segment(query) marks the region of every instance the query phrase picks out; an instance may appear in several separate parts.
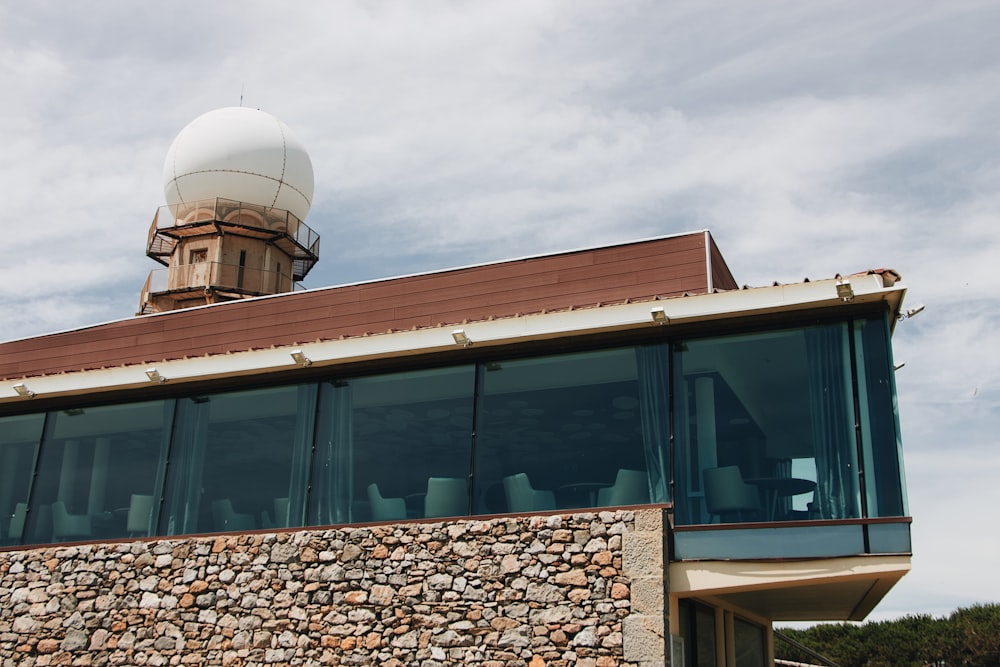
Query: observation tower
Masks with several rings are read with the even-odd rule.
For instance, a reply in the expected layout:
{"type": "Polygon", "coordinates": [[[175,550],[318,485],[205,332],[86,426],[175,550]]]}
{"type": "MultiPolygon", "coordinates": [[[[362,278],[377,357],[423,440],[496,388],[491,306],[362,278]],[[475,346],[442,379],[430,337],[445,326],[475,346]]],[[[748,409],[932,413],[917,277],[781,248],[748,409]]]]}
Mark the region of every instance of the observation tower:
{"type": "Polygon", "coordinates": [[[286,124],[270,114],[250,108],[232,107],[211,111],[193,120],[177,135],[167,153],[163,171],[164,192],[167,204],[158,209],[147,234],[147,255],[167,267],[151,272],[142,291],[138,314],[145,314],[292,291],[318,261],[320,236],[303,222],[309,211],[314,191],[314,176],[308,152],[286,124]]]}

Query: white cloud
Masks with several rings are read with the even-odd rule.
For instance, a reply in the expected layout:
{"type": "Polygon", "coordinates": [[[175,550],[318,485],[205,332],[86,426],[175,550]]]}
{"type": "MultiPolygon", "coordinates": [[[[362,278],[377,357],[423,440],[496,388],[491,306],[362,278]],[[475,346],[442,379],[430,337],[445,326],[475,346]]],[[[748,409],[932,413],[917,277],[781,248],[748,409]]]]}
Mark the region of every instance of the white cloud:
{"type": "Polygon", "coordinates": [[[996,214],[1000,201],[1000,49],[994,35],[1000,12],[996,2],[868,2],[669,3],[554,0],[494,3],[303,3],[280,7],[260,1],[139,6],[133,3],[0,5],[0,195],[0,340],[132,315],[146,272],[159,266],[142,256],[148,227],[163,198],[159,173],[169,142],[187,122],[209,109],[241,103],[271,111],[290,125],[310,150],[317,174],[316,199],[308,223],[323,235],[323,258],[306,283],[312,287],[710,227],[739,282],[755,284],[816,278],[882,266],[898,269],[911,290],[906,302],[927,304],[926,313],[898,326],[899,389],[917,548],[914,570],[885,601],[892,609],[921,611],[972,603],[985,594],[972,577],[1000,542],[988,535],[976,537],[974,506],[996,506],[987,489],[997,474],[989,458],[998,426],[997,303],[992,286],[1000,243],[996,214]],[[957,543],[974,567],[950,568],[946,589],[935,583],[957,543]]]}

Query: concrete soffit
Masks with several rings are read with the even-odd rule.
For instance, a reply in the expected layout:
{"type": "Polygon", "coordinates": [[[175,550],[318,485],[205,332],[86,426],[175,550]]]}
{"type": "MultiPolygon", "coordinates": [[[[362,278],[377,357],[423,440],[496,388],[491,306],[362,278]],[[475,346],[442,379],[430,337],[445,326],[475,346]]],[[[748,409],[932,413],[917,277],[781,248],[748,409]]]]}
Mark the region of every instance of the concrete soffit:
{"type": "Polygon", "coordinates": [[[888,592],[911,569],[911,557],[907,555],[859,556],[795,561],[708,561],[671,563],[668,568],[669,591],[673,597],[690,597],[750,612],[764,618],[787,621],[862,621],[869,614],[888,592]]]}
{"type": "Polygon", "coordinates": [[[911,569],[911,558],[907,555],[867,556],[863,556],[795,561],[703,561],[670,563],[669,570],[670,589],[672,594],[712,594],[717,595],[830,583],[841,583],[853,580],[871,580],[889,577],[898,580],[911,569]]]}
{"type": "Polygon", "coordinates": [[[751,316],[883,301],[889,304],[891,318],[897,315],[906,289],[900,282],[886,286],[878,273],[842,278],[738,290],[699,295],[470,322],[462,324],[284,346],[131,365],[0,381],[0,405],[37,397],[59,397],[144,387],[168,381],[173,385],[201,382],[221,378],[293,371],[297,367],[335,367],[342,364],[376,359],[436,353],[463,347],[483,348],[571,336],[622,331],[676,324],[726,320],[751,316]],[[843,297],[843,285],[849,283],[852,294],[849,300],[843,297]]]}

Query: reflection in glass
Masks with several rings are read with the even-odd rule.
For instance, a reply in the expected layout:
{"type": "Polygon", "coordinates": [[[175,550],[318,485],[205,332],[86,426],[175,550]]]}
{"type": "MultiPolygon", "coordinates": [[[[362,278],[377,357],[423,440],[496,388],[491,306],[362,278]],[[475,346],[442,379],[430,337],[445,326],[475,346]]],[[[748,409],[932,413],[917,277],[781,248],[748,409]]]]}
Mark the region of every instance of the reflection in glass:
{"type": "Polygon", "coordinates": [[[865,470],[865,491],[867,515],[873,517],[895,517],[908,514],[902,460],[902,448],[899,436],[898,414],[892,370],[893,365],[886,317],[855,321],[854,326],[856,364],[860,378],[858,384],[859,402],[861,406],[860,421],[865,470]]]}
{"type": "Polygon", "coordinates": [[[675,357],[675,410],[677,445],[675,475],[678,522],[695,523],[856,518],[861,516],[849,342],[846,324],[686,341],[675,357]]]}
{"type": "Polygon", "coordinates": [[[689,340],[672,345],[649,345],[519,359],[112,406],[79,408],[0,419],[0,544],[11,544],[248,530],[374,521],[673,502],[678,524],[764,522],[906,516],[906,505],[887,322],[885,316],[836,324],[689,340]]]}
{"type": "Polygon", "coordinates": [[[683,599],[679,601],[679,630],[684,643],[684,667],[716,667],[716,627],[714,610],[706,606],[691,600],[683,599]]]}
{"type": "Polygon", "coordinates": [[[760,626],[736,616],[733,620],[734,626],[733,630],[734,638],[735,660],[736,667],[764,667],[766,659],[765,652],[765,636],[764,629],[760,626]]]}
{"type": "Polygon", "coordinates": [[[154,401],[124,405],[50,412],[39,459],[37,480],[32,495],[32,511],[29,515],[25,543],[37,543],[126,537],[132,526],[135,534],[150,535],[156,504],[152,499],[158,496],[156,481],[163,461],[168,432],[165,426],[170,423],[170,402],[154,401]],[[135,496],[142,498],[130,515],[135,496]]]}
{"type": "Polygon", "coordinates": [[[30,415],[0,418],[0,544],[21,544],[27,513],[31,478],[44,421],[44,414],[30,415]]]}
{"type": "Polygon", "coordinates": [[[489,363],[484,366],[478,413],[475,469],[477,514],[648,503],[665,501],[664,453],[667,440],[666,393],[666,357],[661,347],[609,350],[489,363]]]}
{"type": "Polygon", "coordinates": [[[172,457],[167,498],[168,511],[164,519],[164,534],[252,530],[301,524],[305,490],[306,456],[310,449],[316,389],[314,385],[300,385],[189,398],[178,400],[177,439],[172,457]]]}
{"type": "Polygon", "coordinates": [[[322,391],[318,429],[319,447],[313,481],[314,496],[309,523],[320,524],[469,514],[469,473],[473,419],[474,365],[366,377],[325,384],[322,391]]]}

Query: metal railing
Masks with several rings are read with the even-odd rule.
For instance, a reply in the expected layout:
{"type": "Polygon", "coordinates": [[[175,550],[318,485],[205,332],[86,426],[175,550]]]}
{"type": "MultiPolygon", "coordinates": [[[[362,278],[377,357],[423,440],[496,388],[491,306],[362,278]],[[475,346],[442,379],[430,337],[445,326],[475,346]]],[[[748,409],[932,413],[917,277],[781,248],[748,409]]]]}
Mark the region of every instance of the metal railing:
{"type": "Polygon", "coordinates": [[[209,289],[234,292],[250,296],[275,294],[294,291],[295,283],[292,276],[284,273],[216,262],[200,262],[151,271],[142,289],[140,300],[140,313],[149,312],[147,306],[153,296],[209,289]]]}
{"type": "Polygon", "coordinates": [[[165,265],[180,238],[201,227],[212,226],[248,236],[266,239],[274,243],[292,258],[294,277],[301,280],[318,259],[320,236],[288,210],[271,207],[260,206],[223,198],[209,199],[161,206],[156,211],[147,236],[147,254],[165,265]]]}
{"type": "MultiPolygon", "coordinates": [[[[801,643],[787,635],[784,634],[777,630],[773,631],[775,639],[782,641],[786,643],[805,655],[827,667],[840,667],[837,663],[801,643]]],[[[791,665],[803,665],[803,663],[793,663],[790,661],[780,661],[776,659],[774,664],[791,665]]]]}

